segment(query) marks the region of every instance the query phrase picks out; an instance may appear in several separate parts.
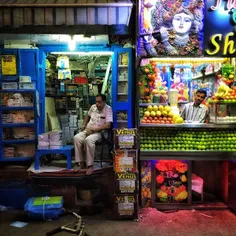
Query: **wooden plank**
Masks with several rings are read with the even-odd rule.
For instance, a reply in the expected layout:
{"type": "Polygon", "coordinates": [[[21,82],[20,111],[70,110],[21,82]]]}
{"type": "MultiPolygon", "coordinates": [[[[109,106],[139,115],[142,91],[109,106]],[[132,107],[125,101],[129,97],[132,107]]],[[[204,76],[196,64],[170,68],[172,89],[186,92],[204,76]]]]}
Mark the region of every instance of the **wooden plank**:
{"type": "Polygon", "coordinates": [[[55,11],[56,25],[61,25],[66,23],[66,15],[65,8],[56,8],[55,11]]]}
{"type": "Polygon", "coordinates": [[[48,4],[54,4],[55,2],[55,0],[49,0],[45,3],[48,4]]]}
{"type": "Polygon", "coordinates": [[[17,0],[13,3],[16,4],[20,4],[24,3],[25,0],[17,0]]]}
{"type": "Polygon", "coordinates": [[[9,0],[5,3],[3,4],[10,4],[14,3],[15,0],[9,0]]]}
{"type": "Polygon", "coordinates": [[[17,28],[23,25],[24,25],[24,21],[23,8],[13,8],[13,26],[17,28]]]}
{"type": "Polygon", "coordinates": [[[33,16],[32,12],[32,8],[24,8],[24,25],[32,25],[33,23],[33,21],[32,14],[33,16]]]}
{"type": "Polygon", "coordinates": [[[108,10],[108,25],[112,25],[116,24],[116,8],[114,7],[109,7],[108,10]]]}
{"type": "Polygon", "coordinates": [[[53,8],[45,8],[44,12],[45,10],[45,25],[53,25],[53,8]]]}
{"type": "Polygon", "coordinates": [[[75,24],[79,24],[77,25],[81,24],[84,25],[82,24],[87,24],[87,13],[86,8],[76,8],[76,20],[75,24]]]}
{"type": "Polygon", "coordinates": [[[74,19],[74,8],[66,8],[66,25],[74,25],[75,24],[74,19]]]}
{"type": "Polygon", "coordinates": [[[4,8],[3,11],[3,20],[4,26],[11,25],[11,9],[7,8],[4,8]]]}
{"type": "Polygon", "coordinates": [[[44,18],[45,20],[44,12],[44,8],[34,8],[34,25],[45,25],[45,21],[44,18]]]}
{"type": "Polygon", "coordinates": [[[67,0],[57,0],[57,4],[63,4],[67,3],[67,0]]]}
{"type": "Polygon", "coordinates": [[[87,10],[87,23],[91,25],[94,24],[96,24],[96,16],[95,18],[96,13],[96,9],[94,7],[92,8],[93,7],[88,7],[87,10]]]}

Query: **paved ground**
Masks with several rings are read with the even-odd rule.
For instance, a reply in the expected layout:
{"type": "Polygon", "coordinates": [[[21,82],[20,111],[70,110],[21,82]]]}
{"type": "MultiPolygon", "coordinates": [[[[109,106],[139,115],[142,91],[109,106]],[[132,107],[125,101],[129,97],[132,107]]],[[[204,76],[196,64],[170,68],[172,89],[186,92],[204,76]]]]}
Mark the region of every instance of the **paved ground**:
{"type": "MultiPolygon", "coordinates": [[[[138,222],[123,220],[112,220],[110,214],[103,214],[92,216],[84,216],[83,219],[85,223],[87,233],[91,236],[172,236],[236,236],[236,216],[228,210],[194,211],[183,210],[172,213],[165,213],[149,208],[141,211],[141,218],[138,222]]],[[[73,216],[66,216],[62,217],[58,220],[49,222],[35,221],[29,221],[25,213],[19,212],[12,212],[8,213],[0,213],[0,236],[43,236],[47,232],[61,225],[74,221],[73,216]],[[16,228],[9,225],[15,221],[21,221],[28,222],[28,225],[23,228],[16,228]]],[[[63,233],[58,233],[57,236],[71,235],[73,234],[63,233]]]]}

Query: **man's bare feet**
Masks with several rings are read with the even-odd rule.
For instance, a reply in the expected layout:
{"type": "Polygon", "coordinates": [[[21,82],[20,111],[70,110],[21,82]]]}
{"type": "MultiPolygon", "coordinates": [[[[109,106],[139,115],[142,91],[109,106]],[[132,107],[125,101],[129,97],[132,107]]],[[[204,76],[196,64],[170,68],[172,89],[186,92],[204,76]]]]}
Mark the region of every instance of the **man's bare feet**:
{"type": "Polygon", "coordinates": [[[83,162],[79,162],[77,163],[76,164],[75,170],[76,168],[76,170],[80,170],[85,169],[85,163],[83,162]]]}
{"type": "Polygon", "coordinates": [[[86,172],[86,175],[91,175],[93,172],[93,166],[88,166],[88,168],[86,172]]]}

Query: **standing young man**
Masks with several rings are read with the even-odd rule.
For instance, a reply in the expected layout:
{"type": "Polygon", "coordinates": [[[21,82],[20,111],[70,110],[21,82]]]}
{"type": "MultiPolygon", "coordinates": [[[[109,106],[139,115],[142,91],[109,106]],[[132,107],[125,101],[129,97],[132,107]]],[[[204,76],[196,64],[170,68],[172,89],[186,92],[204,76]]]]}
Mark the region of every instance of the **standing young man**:
{"type": "Polygon", "coordinates": [[[92,105],[88,112],[87,116],[84,118],[83,123],[81,128],[81,132],[74,136],[75,157],[75,161],[79,169],[83,169],[86,162],[87,169],[86,174],[89,175],[93,173],[93,166],[95,151],[95,144],[97,140],[101,139],[101,131],[105,129],[110,128],[113,121],[113,115],[112,108],[106,104],[106,96],[103,94],[98,94],[96,97],[96,104],[92,105]]]}
{"type": "Polygon", "coordinates": [[[208,113],[208,108],[204,105],[202,103],[205,99],[207,95],[206,91],[202,89],[198,89],[196,93],[194,98],[194,102],[189,103],[184,106],[182,110],[180,116],[184,119],[186,123],[205,123],[208,113]]]}

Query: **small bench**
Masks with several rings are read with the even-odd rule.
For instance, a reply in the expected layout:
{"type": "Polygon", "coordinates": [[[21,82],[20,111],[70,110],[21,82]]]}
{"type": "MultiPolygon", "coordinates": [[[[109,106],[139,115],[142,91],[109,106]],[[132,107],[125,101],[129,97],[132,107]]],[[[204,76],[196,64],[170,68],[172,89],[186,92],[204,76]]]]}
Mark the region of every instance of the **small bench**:
{"type": "Polygon", "coordinates": [[[43,155],[52,154],[62,154],[66,156],[67,160],[67,169],[71,169],[72,167],[72,151],[74,148],[74,146],[72,145],[67,145],[57,149],[37,149],[36,152],[35,162],[34,166],[35,170],[39,170],[40,166],[40,159],[43,155]]]}

